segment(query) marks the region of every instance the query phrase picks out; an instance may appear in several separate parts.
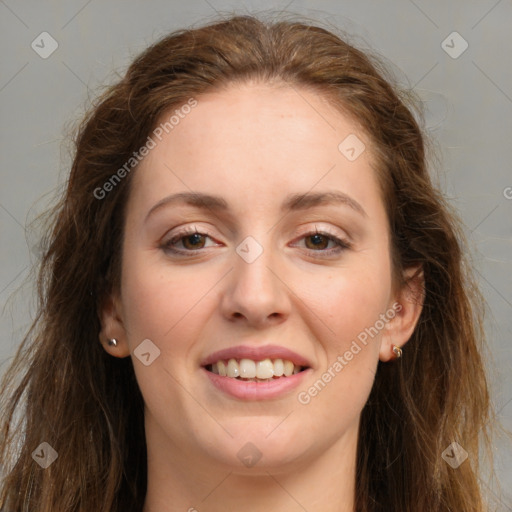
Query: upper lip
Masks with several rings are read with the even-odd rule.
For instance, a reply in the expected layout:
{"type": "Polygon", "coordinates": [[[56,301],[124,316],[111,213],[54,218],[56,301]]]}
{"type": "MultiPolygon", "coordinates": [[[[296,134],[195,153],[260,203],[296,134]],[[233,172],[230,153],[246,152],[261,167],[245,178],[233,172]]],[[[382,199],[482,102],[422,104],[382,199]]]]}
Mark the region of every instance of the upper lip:
{"type": "Polygon", "coordinates": [[[291,361],[296,365],[310,367],[310,363],[306,358],[287,348],[275,345],[256,346],[240,345],[239,346],[231,347],[214,352],[209,355],[201,362],[201,366],[206,366],[218,362],[219,360],[240,359],[246,358],[256,361],[260,361],[266,359],[282,359],[291,361]]]}

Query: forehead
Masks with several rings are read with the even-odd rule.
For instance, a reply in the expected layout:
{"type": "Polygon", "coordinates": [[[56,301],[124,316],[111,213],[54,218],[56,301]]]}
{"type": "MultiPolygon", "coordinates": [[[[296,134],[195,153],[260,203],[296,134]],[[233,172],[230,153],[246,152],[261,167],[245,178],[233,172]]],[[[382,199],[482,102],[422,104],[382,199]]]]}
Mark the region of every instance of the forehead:
{"type": "MultiPolygon", "coordinates": [[[[195,97],[197,105],[180,116],[178,123],[162,131],[161,138],[141,163],[134,177],[136,194],[146,201],[155,201],[166,193],[200,189],[225,196],[236,190],[239,200],[279,197],[294,192],[305,192],[319,188],[323,190],[331,188],[356,195],[362,202],[375,200],[376,184],[369,139],[356,123],[336,109],[320,94],[301,88],[263,84],[231,85],[225,89],[195,97]],[[347,159],[346,140],[361,154],[355,159],[347,159]]],[[[160,118],[156,126],[162,126],[179,107],[174,107],[160,118]]]]}
{"type": "MultiPolygon", "coordinates": [[[[210,153],[220,147],[224,155],[235,154],[239,156],[241,152],[249,156],[256,154],[261,158],[271,154],[274,161],[284,153],[288,159],[299,158],[298,151],[303,156],[327,151],[337,153],[340,136],[362,131],[353,121],[332,106],[324,96],[306,89],[281,85],[259,84],[234,84],[224,89],[197,97],[197,106],[190,111],[172,131],[173,137],[167,137],[168,148],[183,148],[181,143],[185,141],[208,144],[210,153]],[[294,149],[294,153],[286,152],[294,149]]],[[[164,122],[168,114],[164,114],[160,120],[164,122]]]]}

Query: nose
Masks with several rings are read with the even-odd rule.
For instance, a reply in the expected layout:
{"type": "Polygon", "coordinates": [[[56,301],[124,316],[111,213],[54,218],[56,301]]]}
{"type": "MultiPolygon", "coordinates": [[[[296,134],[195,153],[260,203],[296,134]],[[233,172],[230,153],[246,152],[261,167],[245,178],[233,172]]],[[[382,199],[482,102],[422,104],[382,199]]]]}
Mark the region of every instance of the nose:
{"type": "Polygon", "coordinates": [[[265,246],[252,240],[248,245],[239,244],[238,251],[233,251],[233,268],[227,277],[221,301],[222,314],[230,321],[243,323],[255,327],[263,327],[267,325],[281,323],[289,316],[291,303],[290,298],[290,290],[287,285],[283,270],[283,265],[278,265],[278,256],[273,254],[269,244],[265,246]],[[253,260],[255,250],[257,255],[262,249],[262,252],[253,260]],[[243,248],[250,249],[244,253],[243,248]]]}

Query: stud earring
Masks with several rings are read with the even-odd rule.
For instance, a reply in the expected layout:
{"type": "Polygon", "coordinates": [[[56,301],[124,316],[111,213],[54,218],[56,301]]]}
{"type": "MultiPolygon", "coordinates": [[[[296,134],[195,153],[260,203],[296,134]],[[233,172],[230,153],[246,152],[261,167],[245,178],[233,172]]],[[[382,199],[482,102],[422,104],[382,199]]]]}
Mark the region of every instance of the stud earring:
{"type": "Polygon", "coordinates": [[[402,356],[402,352],[401,348],[395,345],[393,345],[393,351],[396,356],[397,359],[401,357],[402,356]]]}
{"type": "Polygon", "coordinates": [[[112,346],[116,347],[117,345],[117,341],[114,337],[113,339],[109,339],[108,341],[108,345],[111,346],[112,346]]]}

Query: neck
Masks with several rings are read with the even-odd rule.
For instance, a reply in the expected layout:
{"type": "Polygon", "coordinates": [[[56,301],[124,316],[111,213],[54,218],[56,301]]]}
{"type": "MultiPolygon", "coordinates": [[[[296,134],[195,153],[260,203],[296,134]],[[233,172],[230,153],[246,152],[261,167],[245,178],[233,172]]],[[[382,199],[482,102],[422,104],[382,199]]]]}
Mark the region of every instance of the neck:
{"type": "Polygon", "coordinates": [[[286,465],[265,465],[263,457],[254,467],[240,469],[239,465],[226,465],[193,448],[173,443],[150,418],[146,418],[146,431],[148,455],[148,487],[143,512],[217,512],[242,509],[246,512],[260,512],[264,510],[278,510],[284,512],[354,512],[356,455],[358,424],[356,424],[325,451],[311,455],[304,455],[286,465]]]}

